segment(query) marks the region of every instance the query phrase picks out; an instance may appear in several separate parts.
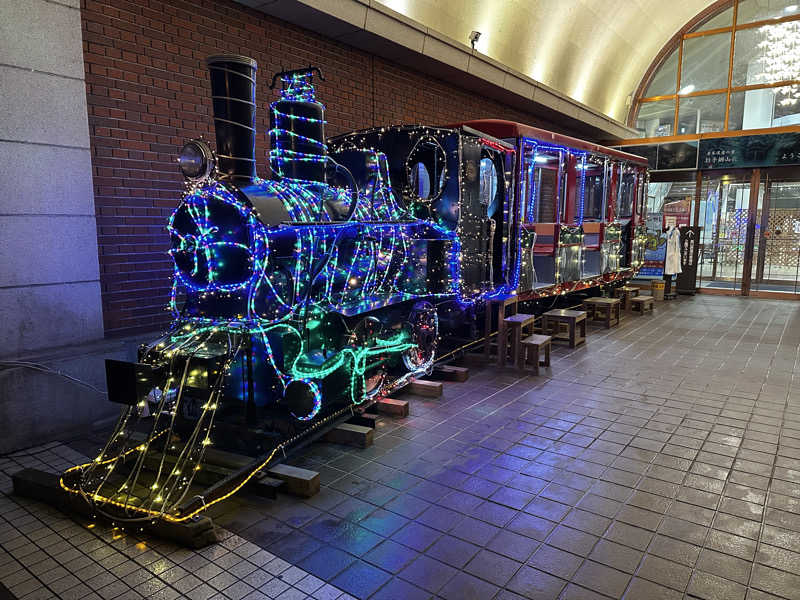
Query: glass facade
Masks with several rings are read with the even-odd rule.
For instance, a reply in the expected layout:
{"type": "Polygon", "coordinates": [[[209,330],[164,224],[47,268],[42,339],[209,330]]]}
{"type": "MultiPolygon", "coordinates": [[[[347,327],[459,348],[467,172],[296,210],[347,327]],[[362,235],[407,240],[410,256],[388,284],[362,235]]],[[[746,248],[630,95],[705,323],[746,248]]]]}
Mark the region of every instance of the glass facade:
{"type": "Polygon", "coordinates": [[[723,131],[725,119],[725,94],[714,94],[710,95],[680,98],[678,124],[676,134],[681,135],[723,131]]]}
{"type": "Polygon", "coordinates": [[[649,84],[645,93],[645,97],[654,97],[674,94],[677,79],[678,57],[678,49],[675,49],[663,63],[659,69],[654,75],[649,84]]]}
{"type": "Polygon", "coordinates": [[[728,77],[728,68],[730,57],[730,32],[712,35],[705,35],[686,39],[683,43],[683,54],[681,64],[681,71],[679,95],[687,95],[693,92],[726,88],[728,77]]]}
{"type": "Polygon", "coordinates": [[[648,138],[779,127],[800,124],[800,0],[733,0],[730,4],[683,35],[676,45],[652,74],[643,93],[636,101],[634,124],[641,137],[648,138]]]}
{"type": "Polygon", "coordinates": [[[640,107],[636,123],[636,127],[643,135],[643,137],[661,137],[673,135],[675,116],[675,110],[676,102],[674,99],[642,103],[640,107]]]}
{"type": "Polygon", "coordinates": [[[737,22],[742,24],[783,17],[789,15],[795,15],[800,14],[800,7],[796,0],[740,0],[738,8],[739,13],[737,22]]]}

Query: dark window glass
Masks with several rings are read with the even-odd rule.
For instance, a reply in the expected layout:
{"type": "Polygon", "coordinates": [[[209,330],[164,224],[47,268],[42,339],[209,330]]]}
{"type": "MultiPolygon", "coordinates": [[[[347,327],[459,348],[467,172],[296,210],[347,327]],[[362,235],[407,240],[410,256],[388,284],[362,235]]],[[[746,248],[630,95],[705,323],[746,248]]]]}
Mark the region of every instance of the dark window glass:
{"type": "Polygon", "coordinates": [[[620,146],[615,148],[623,152],[646,158],[651,169],[656,169],[656,163],[658,144],[647,144],[649,145],[629,146],[620,146]]]}
{"type": "Polygon", "coordinates": [[[426,199],[431,195],[430,182],[430,177],[427,168],[422,162],[418,162],[411,170],[411,186],[415,195],[421,199],[426,199]]]}
{"type": "Polygon", "coordinates": [[[617,217],[622,218],[627,218],[631,217],[636,193],[636,174],[633,167],[623,166],[620,181],[617,199],[617,217]]]}
{"type": "Polygon", "coordinates": [[[605,193],[605,162],[598,160],[591,160],[586,162],[584,172],[585,176],[584,185],[584,198],[583,221],[599,221],[603,219],[603,212],[605,193]]]}
{"type": "Polygon", "coordinates": [[[418,199],[427,200],[436,200],[443,189],[445,181],[446,159],[444,149],[438,141],[429,136],[422,136],[414,145],[407,159],[407,175],[412,194],[416,195],[418,199]]]}
{"type": "Polygon", "coordinates": [[[693,169],[697,167],[698,142],[680,142],[660,144],[658,152],[658,161],[657,168],[660,170],[677,169],[693,169]]]}
{"type": "Polygon", "coordinates": [[[526,154],[524,160],[521,174],[520,199],[521,206],[520,206],[522,222],[535,222],[536,214],[535,216],[536,205],[535,201],[536,185],[536,172],[535,165],[532,154],[526,154]]]}
{"type": "Polygon", "coordinates": [[[562,161],[560,152],[537,152],[533,161],[533,179],[534,183],[532,195],[533,203],[533,222],[542,223],[555,223],[557,207],[564,192],[562,178],[562,161]]]}

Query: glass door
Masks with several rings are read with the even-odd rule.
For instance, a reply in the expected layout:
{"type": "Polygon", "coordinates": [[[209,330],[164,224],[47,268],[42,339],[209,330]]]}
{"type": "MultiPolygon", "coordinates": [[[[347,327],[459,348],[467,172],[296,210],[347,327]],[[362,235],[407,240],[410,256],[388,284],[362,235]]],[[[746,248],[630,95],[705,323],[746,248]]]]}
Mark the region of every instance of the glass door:
{"type": "Polygon", "coordinates": [[[754,290],[763,291],[797,293],[800,270],[800,181],[771,180],[768,176],[761,186],[765,191],[762,204],[756,218],[755,248],[752,269],[752,284],[754,290]]]}
{"type": "MultiPolygon", "coordinates": [[[[751,218],[750,197],[751,183],[748,177],[724,175],[704,179],[700,196],[699,225],[703,227],[701,235],[701,250],[698,271],[698,283],[702,287],[740,291],[746,264],[746,257],[748,230],[748,223],[751,218]]],[[[763,186],[759,186],[759,209],[763,200],[763,186]]]]}

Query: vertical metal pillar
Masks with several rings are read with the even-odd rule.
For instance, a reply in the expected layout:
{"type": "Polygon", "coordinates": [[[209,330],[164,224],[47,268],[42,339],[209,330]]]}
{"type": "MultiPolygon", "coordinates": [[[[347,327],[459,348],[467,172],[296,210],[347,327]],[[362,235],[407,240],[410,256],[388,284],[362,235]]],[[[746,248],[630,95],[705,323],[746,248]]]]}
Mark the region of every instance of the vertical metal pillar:
{"type": "Polygon", "coordinates": [[[702,171],[698,170],[696,174],[696,184],[694,198],[694,206],[693,221],[689,224],[699,226],[700,207],[702,196],[702,171]]]}
{"type": "Polygon", "coordinates": [[[765,262],[767,251],[767,246],[769,242],[766,234],[769,226],[770,200],[770,184],[768,173],[765,178],[765,190],[762,204],[760,224],[760,229],[758,233],[759,243],[755,278],[756,282],[761,282],[764,278],[765,262]]]}
{"type": "Polygon", "coordinates": [[[761,172],[759,168],[754,168],[752,172],[750,183],[749,202],[747,217],[746,234],[743,262],[743,267],[741,287],[741,296],[749,296],[751,287],[754,248],[756,217],[761,172]]]}

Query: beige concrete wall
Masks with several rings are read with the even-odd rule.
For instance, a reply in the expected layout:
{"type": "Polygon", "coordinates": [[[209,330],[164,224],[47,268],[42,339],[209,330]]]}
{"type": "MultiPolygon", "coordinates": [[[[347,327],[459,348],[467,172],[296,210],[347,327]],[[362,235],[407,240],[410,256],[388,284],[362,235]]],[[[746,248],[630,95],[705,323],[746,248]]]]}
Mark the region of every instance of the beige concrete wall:
{"type": "Polygon", "coordinates": [[[92,185],[79,0],[18,0],[0,2],[0,164],[3,170],[0,179],[0,356],[7,358],[103,337],[97,250],[97,238],[92,185]]]}

